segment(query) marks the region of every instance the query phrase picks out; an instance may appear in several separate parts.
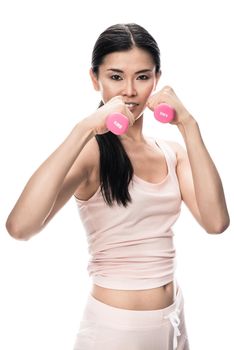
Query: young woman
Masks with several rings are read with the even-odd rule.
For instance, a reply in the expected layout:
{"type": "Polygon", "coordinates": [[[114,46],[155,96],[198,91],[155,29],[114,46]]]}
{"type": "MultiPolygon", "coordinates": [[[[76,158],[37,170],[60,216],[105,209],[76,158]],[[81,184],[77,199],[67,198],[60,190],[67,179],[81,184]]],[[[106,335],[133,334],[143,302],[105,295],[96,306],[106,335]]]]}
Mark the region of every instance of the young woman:
{"type": "Polygon", "coordinates": [[[202,139],[197,122],[181,102],[171,87],[167,86],[160,91],[154,92],[161,74],[160,67],[160,51],[154,38],[143,28],[136,24],[119,24],[107,28],[99,37],[94,47],[90,72],[94,88],[100,92],[102,101],[97,111],[78,122],[64,141],[32,175],[9,216],[6,225],[9,233],[17,239],[26,240],[41,231],[74,194],[80,213],[80,217],[86,230],[91,257],[88,270],[93,279],[93,288],[89,295],[75,344],[74,350],[150,350],[189,349],[184,316],[182,291],[175,278],[175,253],[172,228],[180,213],[181,201],[185,202],[195,218],[208,233],[215,234],[223,232],[229,226],[229,218],[220,177],[202,139]],[[176,115],[172,122],[182,135],[187,149],[176,143],[150,138],[142,134],[143,114],[146,107],[152,110],[164,101],[175,109],[176,115]],[[127,116],[130,125],[126,133],[118,136],[110,132],[106,126],[107,116],[117,111],[127,116]]]}

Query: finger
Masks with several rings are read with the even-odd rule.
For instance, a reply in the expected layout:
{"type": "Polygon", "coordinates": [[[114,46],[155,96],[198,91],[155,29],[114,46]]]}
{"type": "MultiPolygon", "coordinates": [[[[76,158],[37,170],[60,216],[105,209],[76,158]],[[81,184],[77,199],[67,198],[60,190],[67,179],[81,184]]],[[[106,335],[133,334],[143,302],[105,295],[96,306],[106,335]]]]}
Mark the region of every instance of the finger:
{"type": "Polygon", "coordinates": [[[152,111],[161,103],[166,103],[171,104],[171,103],[173,99],[174,93],[173,89],[169,86],[168,85],[164,87],[160,90],[160,91],[150,97],[147,103],[147,107],[151,109],[152,111]]]}

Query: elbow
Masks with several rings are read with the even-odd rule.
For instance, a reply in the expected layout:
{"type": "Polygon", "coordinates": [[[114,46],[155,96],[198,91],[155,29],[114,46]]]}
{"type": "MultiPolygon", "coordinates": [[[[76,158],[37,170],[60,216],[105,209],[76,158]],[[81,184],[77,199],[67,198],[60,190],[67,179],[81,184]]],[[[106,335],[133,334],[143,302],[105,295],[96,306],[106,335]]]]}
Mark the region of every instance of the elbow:
{"type": "Polygon", "coordinates": [[[215,225],[214,225],[211,227],[206,228],[206,232],[209,234],[220,234],[224,232],[228,228],[230,224],[230,221],[229,216],[225,221],[221,221],[215,225]]]}
{"type": "Polygon", "coordinates": [[[24,229],[19,225],[15,222],[11,220],[8,218],[5,225],[7,231],[11,237],[17,240],[24,241],[28,241],[32,235],[31,231],[29,234],[28,230],[24,229]]]}
{"type": "Polygon", "coordinates": [[[8,232],[11,237],[17,240],[21,240],[25,241],[28,240],[22,233],[22,232],[18,227],[18,226],[14,224],[14,223],[9,220],[7,220],[6,224],[5,224],[7,232],[8,232]]]}

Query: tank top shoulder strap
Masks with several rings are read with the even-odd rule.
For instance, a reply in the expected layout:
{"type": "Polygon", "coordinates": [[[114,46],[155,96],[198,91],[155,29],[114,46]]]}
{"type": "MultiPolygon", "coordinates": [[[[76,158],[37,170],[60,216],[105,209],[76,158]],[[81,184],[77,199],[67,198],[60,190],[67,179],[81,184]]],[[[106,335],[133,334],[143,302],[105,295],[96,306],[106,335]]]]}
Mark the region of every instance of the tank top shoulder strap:
{"type": "Polygon", "coordinates": [[[155,139],[155,142],[158,146],[163,152],[165,156],[169,169],[169,173],[170,171],[172,181],[177,185],[178,185],[178,179],[176,170],[177,160],[176,154],[172,147],[169,144],[169,143],[163,140],[161,140],[155,139]]]}
{"type": "Polygon", "coordinates": [[[165,156],[166,157],[168,162],[172,168],[175,168],[177,163],[177,159],[176,154],[172,147],[169,144],[169,143],[163,140],[161,140],[155,139],[155,142],[163,152],[165,156]]]}

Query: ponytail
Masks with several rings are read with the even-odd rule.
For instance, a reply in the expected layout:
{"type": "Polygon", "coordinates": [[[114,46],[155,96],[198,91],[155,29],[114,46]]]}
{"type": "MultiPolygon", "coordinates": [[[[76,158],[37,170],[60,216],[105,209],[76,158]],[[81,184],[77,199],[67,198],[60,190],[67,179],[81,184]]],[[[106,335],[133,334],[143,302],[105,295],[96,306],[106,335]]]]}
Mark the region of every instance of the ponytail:
{"type": "MultiPolygon", "coordinates": [[[[103,198],[107,205],[112,206],[116,200],[118,205],[122,205],[127,208],[128,202],[132,202],[129,192],[128,187],[133,176],[133,167],[129,158],[118,136],[110,132],[100,135],[95,135],[99,147],[100,155],[100,179],[101,191],[103,198]]],[[[99,105],[99,108],[105,104],[101,101],[99,105]]]]}

